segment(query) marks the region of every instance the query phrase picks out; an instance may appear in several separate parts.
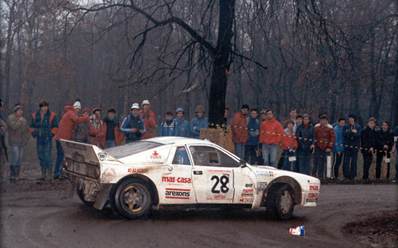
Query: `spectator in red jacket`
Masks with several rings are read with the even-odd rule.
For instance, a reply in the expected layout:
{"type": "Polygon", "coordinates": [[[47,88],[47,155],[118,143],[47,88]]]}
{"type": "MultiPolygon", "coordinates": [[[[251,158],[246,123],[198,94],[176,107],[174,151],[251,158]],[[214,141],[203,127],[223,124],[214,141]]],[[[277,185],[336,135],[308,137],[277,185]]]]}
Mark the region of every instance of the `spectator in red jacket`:
{"type": "Polygon", "coordinates": [[[150,109],[150,104],[149,100],[144,100],[142,103],[142,110],[140,110],[140,115],[141,117],[144,121],[146,132],[142,137],[142,139],[147,139],[152,137],[151,134],[151,129],[155,127],[156,125],[154,112],[151,110],[150,109]]]}
{"type": "Polygon", "coordinates": [[[270,165],[277,168],[276,155],[277,157],[277,146],[281,143],[284,132],[282,126],[275,118],[273,114],[272,110],[268,109],[266,112],[266,120],[261,124],[260,131],[260,139],[259,143],[262,143],[262,148],[264,163],[266,165],[270,165]]]}
{"type": "Polygon", "coordinates": [[[97,146],[101,148],[103,148],[100,144],[100,138],[104,137],[105,135],[105,133],[101,132],[101,129],[103,125],[103,121],[101,118],[102,111],[98,108],[94,108],[93,111],[93,115],[91,119],[90,120],[90,143],[97,146]]]}
{"type": "Polygon", "coordinates": [[[334,146],[335,140],[335,135],[333,127],[328,123],[328,117],[325,115],[320,115],[320,122],[314,127],[316,143],[315,149],[314,164],[312,175],[315,177],[318,171],[318,178],[323,179],[325,178],[324,171],[327,159],[327,156],[330,156],[330,152],[334,146]]]}
{"type": "Polygon", "coordinates": [[[71,140],[73,129],[74,131],[75,124],[84,123],[89,122],[89,118],[86,116],[78,117],[77,115],[81,109],[81,105],[80,100],[76,100],[73,106],[65,106],[65,110],[67,111],[63,116],[59,124],[59,129],[57,133],[54,138],[56,142],[57,153],[57,157],[55,166],[53,179],[59,179],[57,178],[63,179],[65,178],[64,173],[62,169],[62,164],[64,157],[64,152],[59,139],[71,140]]]}
{"type": "Polygon", "coordinates": [[[246,115],[247,115],[249,111],[249,107],[247,104],[243,104],[240,112],[235,113],[231,124],[232,134],[232,140],[234,144],[235,152],[236,155],[243,159],[244,159],[245,155],[245,147],[246,143],[249,138],[249,136],[247,128],[246,115]]]}

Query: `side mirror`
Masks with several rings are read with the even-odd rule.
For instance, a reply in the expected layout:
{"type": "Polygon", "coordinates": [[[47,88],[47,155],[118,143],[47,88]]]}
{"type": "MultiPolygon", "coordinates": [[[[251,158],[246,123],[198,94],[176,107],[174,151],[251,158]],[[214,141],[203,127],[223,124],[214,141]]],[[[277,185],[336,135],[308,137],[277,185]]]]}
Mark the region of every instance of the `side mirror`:
{"type": "Polygon", "coordinates": [[[246,162],[245,160],[241,159],[240,159],[239,163],[240,167],[243,167],[241,168],[247,167],[246,162]]]}

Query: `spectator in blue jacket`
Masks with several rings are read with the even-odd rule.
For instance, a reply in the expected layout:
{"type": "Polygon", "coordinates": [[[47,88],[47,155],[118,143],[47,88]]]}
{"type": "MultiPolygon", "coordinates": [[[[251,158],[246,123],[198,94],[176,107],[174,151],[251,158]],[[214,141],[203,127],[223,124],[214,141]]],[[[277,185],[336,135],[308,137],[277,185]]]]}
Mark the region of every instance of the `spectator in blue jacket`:
{"type": "Polygon", "coordinates": [[[124,119],[120,128],[120,132],[124,133],[126,138],[126,143],[130,143],[136,141],[141,140],[142,136],[146,133],[144,122],[139,113],[139,107],[138,103],[134,103],[131,108],[131,114],[130,114],[124,119]]]}
{"type": "Polygon", "coordinates": [[[177,108],[176,113],[177,116],[174,120],[175,124],[176,122],[175,136],[185,137],[189,137],[189,125],[188,121],[184,119],[184,110],[180,107],[181,108],[177,108]]]}
{"type": "Polygon", "coordinates": [[[336,136],[335,144],[332,149],[332,151],[334,154],[333,172],[333,176],[334,178],[338,178],[338,174],[340,165],[342,161],[344,150],[344,142],[343,129],[346,124],[346,118],[342,117],[338,119],[337,125],[334,126],[335,138],[336,136]]]}
{"type": "Polygon", "coordinates": [[[361,131],[361,127],[355,123],[356,117],[352,112],[349,116],[349,123],[344,126],[343,131],[345,149],[344,152],[343,170],[344,178],[347,179],[352,180],[356,178],[357,172],[357,164],[358,150],[360,146],[361,131]],[[351,166],[349,165],[351,160],[351,166]]]}
{"type": "Polygon", "coordinates": [[[200,134],[200,130],[203,128],[207,129],[208,127],[208,119],[204,117],[204,112],[205,114],[204,108],[200,105],[199,104],[196,108],[196,113],[197,117],[192,119],[190,123],[190,134],[192,138],[199,138],[200,134]]]}
{"type": "Polygon", "coordinates": [[[175,135],[176,131],[176,124],[173,119],[173,115],[171,111],[167,111],[165,121],[162,123],[161,124],[159,130],[159,137],[164,136],[177,136],[175,135]]]}
{"type": "Polygon", "coordinates": [[[315,148],[315,133],[314,128],[310,122],[309,114],[303,114],[303,124],[299,125],[296,131],[296,135],[298,143],[297,156],[299,164],[299,173],[310,175],[311,163],[311,156],[312,152],[315,148]]]}
{"type": "Polygon", "coordinates": [[[249,138],[245,146],[245,160],[251,164],[256,164],[257,162],[256,152],[256,148],[258,148],[259,137],[260,131],[259,132],[260,128],[259,120],[257,119],[258,113],[258,109],[254,108],[252,110],[251,108],[250,116],[246,118],[246,121],[248,130],[249,138]]]}

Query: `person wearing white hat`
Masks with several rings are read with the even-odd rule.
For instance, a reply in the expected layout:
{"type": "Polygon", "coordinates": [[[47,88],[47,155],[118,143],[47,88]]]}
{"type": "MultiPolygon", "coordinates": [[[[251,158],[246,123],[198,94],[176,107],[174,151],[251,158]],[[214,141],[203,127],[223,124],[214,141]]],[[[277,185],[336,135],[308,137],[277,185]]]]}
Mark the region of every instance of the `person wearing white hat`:
{"type": "Polygon", "coordinates": [[[131,114],[130,114],[124,119],[120,128],[120,131],[125,134],[126,139],[126,143],[129,143],[140,140],[145,133],[146,131],[143,119],[141,117],[139,114],[139,105],[138,103],[134,103],[131,108],[131,114]]]}
{"type": "Polygon", "coordinates": [[[142,139],[146,139],[151,138],[151,129],[155,127],[156,125],[155,117],[154,113],[150,108],[150,104],[149,100],[144,100],[142,103],[142,108],[140,111],[140,115],[144,122],[146,132],[142,137],[142,139]]]}

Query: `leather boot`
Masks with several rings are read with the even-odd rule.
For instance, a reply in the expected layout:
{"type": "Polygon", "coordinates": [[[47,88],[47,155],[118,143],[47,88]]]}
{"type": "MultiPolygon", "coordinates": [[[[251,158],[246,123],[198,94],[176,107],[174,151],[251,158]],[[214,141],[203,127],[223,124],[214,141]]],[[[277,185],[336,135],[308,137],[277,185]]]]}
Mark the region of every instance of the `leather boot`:
{"type": "Polygon", "coordinates": [[[46,180],[48,181],[52,181],[53,177],[52,173],[52,169],[46,169],[47,174],[46,175],[46,180]]]}
{"type": "Polygon", "coordinates": [[[15,167],[14,165],[10,165],[10,183],[16,183],[15,174],[15,167]]]}
{"type": "Polygon", "coordinates": [[[45,168],[41,168],[41,177],[36,180],[45,180],[46,178],[46,169],[45,168]]]}

